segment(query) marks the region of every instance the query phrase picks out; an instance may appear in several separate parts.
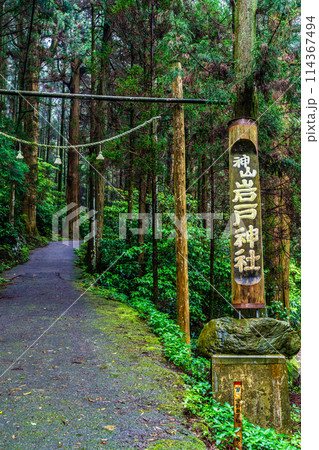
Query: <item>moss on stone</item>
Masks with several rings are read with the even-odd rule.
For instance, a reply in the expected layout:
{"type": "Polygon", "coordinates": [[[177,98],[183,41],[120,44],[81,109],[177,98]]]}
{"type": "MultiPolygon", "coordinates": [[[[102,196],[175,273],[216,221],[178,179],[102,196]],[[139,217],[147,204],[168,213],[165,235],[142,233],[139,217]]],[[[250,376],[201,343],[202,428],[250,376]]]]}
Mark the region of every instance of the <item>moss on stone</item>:
{"type": "Polygon", "coordinates": [[[224,317],[219,319],[215,319],[206,324],[201,333],[198,340],[197,349],[202,356],[209,357],[215,354],[244,355],[254,355],[281,354],[290,357],[298,353],[301,345],[298,333],[291,328],[288,323],[271,318],[264,318],[240,320],[229,317],[224,317]]]}

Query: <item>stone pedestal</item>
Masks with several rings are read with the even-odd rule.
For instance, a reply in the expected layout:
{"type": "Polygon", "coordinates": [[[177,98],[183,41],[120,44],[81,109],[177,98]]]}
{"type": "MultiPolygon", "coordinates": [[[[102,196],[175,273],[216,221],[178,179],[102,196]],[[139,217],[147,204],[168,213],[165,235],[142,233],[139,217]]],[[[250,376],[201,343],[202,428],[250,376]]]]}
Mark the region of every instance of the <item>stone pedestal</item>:
{"type": "Polygon", "coordinates": [[[291,425],[287,370],[286,359],[284,356],[264,355],[253,356],[221,355],[212,355],[212,385],[214,398],[221,403],[227,402],[233,406],[233,390],[234,382],[238,381],[242,381],[242,411],[244,416],[252,423],[258,425],[263,428],[274,428],[278,433],[291,434],[291,425]]]}

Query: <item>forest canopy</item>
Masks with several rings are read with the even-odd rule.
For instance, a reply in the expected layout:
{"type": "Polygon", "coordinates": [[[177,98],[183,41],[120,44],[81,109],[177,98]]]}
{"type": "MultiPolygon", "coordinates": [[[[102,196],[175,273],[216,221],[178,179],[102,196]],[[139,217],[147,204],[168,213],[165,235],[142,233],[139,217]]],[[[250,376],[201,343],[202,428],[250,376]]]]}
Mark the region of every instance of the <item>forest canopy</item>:
{"type": "MultiPolygon", "coordinates": [[[[232,305],[231,224],[229,151],[230,147],[229,122],[234,119],[252,120],[258,131],[255,141],[259,164],[258,194],[261,200],[263,268],[265,300],[268,316],[287,321],[300,333],[300,162],[300,2],[296,0],[171,0],[0,0],[0,271],[27,260],[30,249],[54,239],[85,239],[78,253],[83,276],[99,287],[105,295],[128,302],[144,316],[165,342],[164,333],[169,333],[166,353],[173,362],[198,378],[205,365],[202,361],[189,362],[188,351],[195,348],[199,333],[210,319],[234,315],[232,305]],[[238,38],[241,25],[250,31],[244,37],[238,38]],[[181,300],[189,302],[189,311],[181,310],[181,300]],[[172,102],[172,98],[185,100],[185,104],[172,102]],[[150,101],[134,101],[133,97],[145,98],[150,101]]],[[[197,384],[188,406],[195,413],[204,396],[197,384]]],[[[220,412],[229,418],[228,408],[220,412]]]]}

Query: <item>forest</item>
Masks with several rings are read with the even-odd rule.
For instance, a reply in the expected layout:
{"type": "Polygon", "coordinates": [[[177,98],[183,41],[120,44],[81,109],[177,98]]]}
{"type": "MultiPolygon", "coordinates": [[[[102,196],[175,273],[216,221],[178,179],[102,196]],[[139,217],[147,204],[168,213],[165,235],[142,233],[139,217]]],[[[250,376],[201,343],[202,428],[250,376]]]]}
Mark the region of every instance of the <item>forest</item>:
{"type": "MultiPolygon", "coordinates": [[[[211,400],[207,360],[196,354],[197,340],[205,324],[211,320],[234,315],[232,304],[231,227],[229,148],[229,121],[239,117],[253,118],[257,121],[265,300],[268,317],[285,321],[300,335],[301,323],[300,162],[300,0],[73,0],[0,0],[0,274],[28,260],[32,251],[53,241],[81,240],[76,262],[84,287],[97,294],[133,307],[160,338],[166,358],[183,372],[188,388],[184,407],[189,416],[202,418],[196,432],[208,448],[230,449],[234,433],[231,407],[211,400]],[[176,177],[183,172],[175,147],[179,139],[185,139],[185,185],[181,187],[176,177]],[[174,220],[183,210],[187,215],[187,239],[182,238],[174,220]],[[251,35],[238,42],[238,29],[247,20],[251,35]],[[181,316],[181,298],[189,300],[188,326],[181,316]],[[178,259],[177,245],[186,248],[187,265],[178,259]],[[185,98],[185,103],[173,103],[174,98],[185,98]]],[[[287,437],[245,422],[243,436],[245,449],[292,449],[300,447],[300,379],[297,359],[288,360],[288,370],[293,434],[287,437]]]]}

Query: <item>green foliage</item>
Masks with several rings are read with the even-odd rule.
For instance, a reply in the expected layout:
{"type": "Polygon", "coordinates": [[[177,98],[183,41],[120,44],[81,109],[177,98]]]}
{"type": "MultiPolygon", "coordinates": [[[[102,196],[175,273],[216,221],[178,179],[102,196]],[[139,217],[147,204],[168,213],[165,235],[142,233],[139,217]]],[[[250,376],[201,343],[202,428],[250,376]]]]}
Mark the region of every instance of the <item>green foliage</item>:
{"type": "MultiPolygon", "coordinates": [[[[126,212],[126,202],[119,201],[105,207],[104,234],[100,246],[102,264],[100,270],[104,271],[121,255],[119,262],[101,277],[99,283],[106,288],[119,290],[133,299],[139,299],[152,298],[153,281],[152,276],[152,245],[150,233],[145,236],[145,243],[141,248],[137,244],[137,235],[131,235],[131,242],[119,238],[119,214],[126,212]],[[143,251],[145,255],[145,275],[137,277],[139,271],[137,260],[138,254],[143,251]]],[[[194,211],[195,205],[190,195],[187,200],[189,210],[188,225],[190,313],[193,336],[197,335],[209,318],[211,303],[209,277],[209,264],[207,256],[209,253],[210,241],[207,236],[207,232],[202,226],[194,211]]],[[[158,209],[162,214],[162,238],[158,240],[158,258],[160,263],[158,268],[159,280],[159,309],[172,317],[176,317],[176,263],[174,229],[174,219],[170,213],[174,204],[173,196],[166,190],[162,190],[158,196],[158,209]]],[[[213,308],[213,312],[216,317],[231,314],[230,297],[230,253],[228,239],[216,239],[216,257],[214,275],[214,285],[220,294],[215,292],[213,308]]],[[[129,228],[137,228],[137,220],[133,220],[129,228]]],[[[130,233],[128,225],[126,233],[130,233]]]]}
{"type": "MultiPolygon", "coordinates": [[[[214,288],[214,297],[209,286],[210,270],[209,263],[210,241],[196,214],[201,208],[201,197],[205,182],[209,195],[210,180],[201,175],[212,164],[215,190],[215,210],[229,215],[227,139],[228,125],[239,81],[234,75],[232,13],[232,2],[213,0],[138,2],[131,0],[113,0],[106,2],[41,1],[35,11],[35,29],[39,34],[38,48],[34,55],[40,64],[40,90],[60,90],[60,83],[70,86],[71,64],[77,58],[81,64],[81,92],[89,92],[93,74],[96,92],[103,87],[110,94],[166,97],[171,95],[171,84],[178,71],[172,68],[172,62],[181,61],[184,97],[218,99],[229,104],[185,107],[188,233],[190,311],[193,342],[209,318],[233,314],[230,305],[230,248],[228,239],[222,239],[226,222],[215,223],[214,288]],[[110,26],[111,34],[107,45],[101,41],[105,23],[110,26]],[[101,80],[100,61],[105,64],[106,79],[101,80]],[[91,28],[93,8],[95,13],[95,31],[91,28]]],[[[115,296],[135,307],[163,340],[166,357],[187,372],[187,381],[190,387],[187,399],[187,409],[205,418],[219,447],[223,448],[232,442],[234,432],[231,421],[232,412],[229,405],[222,406],[212,402],[207,377],[207,362],[199,358],[189,358],[189,351],[175,322],[176,310],[176,273],[174,225],[169,215],[174,209],[174,200],[169,184],[172,162],[172,112],[170,107],[161,105],[111,103],[106,107],[105,136],[115,135],[155,115],[161,114],[155,146],[148,127],[129,137],[109,142],[103,152],[106,158],[106,177],[116,188],[107,190],[103,238],[100,244],[101,260],[99,284],[106,294],[115,296]],[[117,201],[119,193],[127,198],[128,169],[133,172],[135,186],[142,177],[149,179],[151,174],[157,174],[158,212],[163,214],[162,239],[158,240],[159,303],[156,309],[151,300],[153,291],[152,242],[150,234],[146,236],[144,246],[138,247],[137,236],[131,233],[126,240],[118,238],[118,215],[127,211],[127,200],[117,201]],[[140,278],[137,257],[143,251],[145,256],[145,272],[140,278]]],[[[300,51],[299,0],[259,0],[257,20],[257,39],[253,49],[254,66],[249,78],[254,80],[258,93],[259,112],[258,135],[262,194],[270,179],[284,175],[288,177],[290,190],[285,191],[291,223],[291,242],[290,309],[288,313],[278,302],[269,307],[269,315],[289,322],[300,332],[300,253],[299,230],[300,196],[300,90],[299,73],[300,51]]],[[[25,238],[21,216],[26,164],[15,159],[16,151],[10,141],[0,138],[0,156],[2,165],[0,175],[0,260],[3,269],[27,258],[31,243],[25,238]],[[16,186],[16,216],[14,225],[8,223],[10,188],[14,182],[16,186]]],[[[52,214],[64,204],[63,195],[56,192],[56,168],[39,159],[37,218],[37,227],[41,235],[50,236],[52,214]]],[[[8,76],[10,83],[21,78],[10,72],[20,73],[26,48],[29,11],[13,15],[8,24],[8,33],[14,37],[4,41],[3,59],[9,61],[8,76]]],[[[275,435],[272,430],[262,430],[245,423],[247,449],[289,448],[286,440],[275,435]]],[[[90,102],[81,102],[80,140],[85,143],[95,126],[100,127],[100,117],[91,118],[90,102]]],[[[87,204],[87,177],[90,171],[80,163],[81,205],[87,204]]],[[[52,107],[51,125],[60,128],[60,106],[52,107]]],[[[12,134],[16,133],[17,124],[5,119],[5,129],[12,134]]],[[[6,107],[13,117],[17,115],[16,107],[7,102],[6,107]]],[[[46,116],[45,103],[40,102],[40,117],[46,116]]],[[[137,213],[138,192],[134,191],[133,205],[137,213]]],[[[273,210],[263,199],[263,207],[272,216],[273,210]]],[[[34,52],[32,44],[28,50],[30,59],[34,52]]],[[[14,0],[11,9],[23,3],[14,0]]],[[[264,219],[264,236],[269,231],[264,219]]],[[[81,260],[84,266],[84,251],[80,250],[81,260]]],[[[133,220],[130,227],[137,228],[137,221],[133,220]]],[[[88,232],[86,223],[82,228],[83,233],[88,232]]],[[[39,129],[45,123],[40,118],[39,129]]]]}
{"type": "Polygon", "coordinates": [[[300,424],[301,422],[301,408],[296,406],[294,403],[292,407],[291,417],[292,421],[293,421],[300,424]]]}
{"type": "Polygon", "coordinates": [[[290,276],[289,280],[290,292],[290,309],[288,310],[284,307],[282,303],[277,301],[272,303],[267,309],[268,315],[270,317],[277,318],[275,319],[288,321],[293,328],[300,333],[301,331],[301,269],[296,265],[294,261],[291,261],[290,268],[290,276]]]}
{"type": "MultiPolygon", "coordinates": [[[[44,245],[47,241],[39,236],[32,238],[25,237],[24,226],[22,219],[22,201],[25,190],[24,185],[25,175],[28,170],[27,166],[23,160],[16,160],[17,151],[14,144],[10,141],[4,138],[0,137],[0,156],[1,162],[0,181],[1,185],[0,194],[0,272],[8,269],[16,264],[25,262],[28,259],[30,250],[36,246],[44,245]],[[15,213],[14,224],[9,222],[9,207],[10,191],[14,185],[15,203],[15,213]]],[[[39,160],[38,193],[37,215],[38,217],[38,231],[43,235],[50,236],[51,230],[52,212],[56,207],[54,189],[55,184],[51,181],[48,170],[52,170],[52,166],[39,160]]],[[[7,129],[10,133],[13,125],[10,121],[5,121],[7,129]]]]}
{"type": "MultiPolygon", "coordinates": [[[[232,407],[227,403],[223,405],[218,403],[212,398],[211,387],[209,380],[209,363],[206,359],[190,354],[190,347],[183,341],[182,334],[177,325],[168,315],[157,310],[152,302],[147,298],[128,297],[122,294],[118,294],[116,290],[110,290],[99,287],[90,290],[106,297],[113,297],[128,304],[138,311],[139,315],[150,325],[155,334],[159,336],[162,342],[164,355],[179,368],[185,372],[185,381],[188,387],[184,405],[187,412],[196,416],[208,425],[208,430],[204,431],[203,437],[211,442],[215,442],[219,449],[225,449],[232,445],[235,434],[233,423],[234,412],[232,407]]],[[[291,440],[288,436],[276,434],[273,429],[264,429],[250,423],[244,418],[243,423],[243,441],[245,450],[295,450],[300,447],[300,435],[294,436],[291,440]]]]}
{"type": "Polygon", "coordinates": [[[50,237],[52,232],[52,215],[59,209],[59,205],[65,205],[61,201],[60,195],[57,190],[57,184],[53,181],[57,168],[39,158],[38,161],[38,191],[37,214],[37,227],[40,234],[44,236],[50,237]]]}
{"type": "Polygon", "coordinates": [[[287,360],[287,365],[288,379],[290,386],[292,386],[294,381],[299,377],[299,366],[298,362],[295,357],[287,360]]]}

